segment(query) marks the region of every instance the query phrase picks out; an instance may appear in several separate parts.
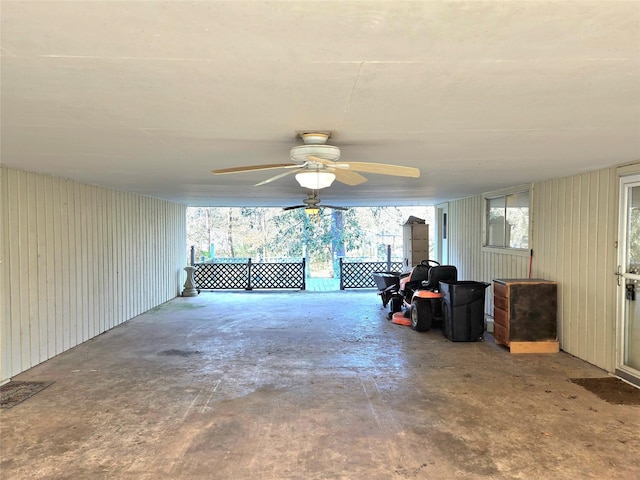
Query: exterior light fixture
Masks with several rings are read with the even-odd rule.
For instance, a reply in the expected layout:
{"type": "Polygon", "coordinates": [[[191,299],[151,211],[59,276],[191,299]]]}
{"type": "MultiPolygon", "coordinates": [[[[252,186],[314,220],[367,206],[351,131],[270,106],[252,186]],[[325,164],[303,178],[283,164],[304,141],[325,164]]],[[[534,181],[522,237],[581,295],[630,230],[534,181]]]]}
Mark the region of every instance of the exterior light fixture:
{"type": "Polygon", "coordinates": [[[304,188],[314,190],[318,190],[329,187],[335,179],[335,174],[330,172],[317,170],[311,170],[302,172],[295,175],[296,181],[304,188]]]}

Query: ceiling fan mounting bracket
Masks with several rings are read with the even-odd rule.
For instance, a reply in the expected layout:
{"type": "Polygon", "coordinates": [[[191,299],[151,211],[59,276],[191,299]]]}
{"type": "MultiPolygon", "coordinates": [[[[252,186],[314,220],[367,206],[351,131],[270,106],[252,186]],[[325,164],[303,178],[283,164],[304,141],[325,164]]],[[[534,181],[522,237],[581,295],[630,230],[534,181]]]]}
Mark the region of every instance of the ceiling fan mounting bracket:
{"type": "Polygon", "coordinates": [[[331,137],[331,131],[298,131],[297,136],[303,140],[306,145],[313,145],[326,144],[327,140],[331,137]]]}

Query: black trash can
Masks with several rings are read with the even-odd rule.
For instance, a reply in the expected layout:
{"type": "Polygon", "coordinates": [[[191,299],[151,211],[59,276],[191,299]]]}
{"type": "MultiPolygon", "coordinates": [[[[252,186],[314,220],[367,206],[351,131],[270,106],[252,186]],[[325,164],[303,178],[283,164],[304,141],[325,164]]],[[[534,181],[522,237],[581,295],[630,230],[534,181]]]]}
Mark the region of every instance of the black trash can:
{"type": "Polygon", "coordinates": [[[484,334],[484,316],[485,290],[490,284],[485,282],[467,281],[451,281],[449,282],[440,282],[440,288],[444,296],[442,300],[443,320],[443,333],[446,338],[452,341],[465,342],[478,341],[484,334]]]}

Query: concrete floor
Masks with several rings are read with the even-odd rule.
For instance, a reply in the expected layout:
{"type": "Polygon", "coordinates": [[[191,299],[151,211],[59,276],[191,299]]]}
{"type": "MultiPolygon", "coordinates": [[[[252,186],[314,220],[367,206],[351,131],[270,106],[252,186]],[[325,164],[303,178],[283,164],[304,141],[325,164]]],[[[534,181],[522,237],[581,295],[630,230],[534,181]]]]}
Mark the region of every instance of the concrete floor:
{"type": "Polygon", "coordinates": [[[52,380],[56,383],[16,407],[0,412],[2,447],[0,469],[2,479],[428,479],[640,479],[640,406],[620,406],[607,403],[567,379],[606,376],[604,372],[564,353],[541,355],[513,355],[492,342],[452,343],[437,330],[421,334],[389,322],[374,290],[325,293],[295,292],[217,292],[173,300],[24,373],[14,380],[52,380]]]}

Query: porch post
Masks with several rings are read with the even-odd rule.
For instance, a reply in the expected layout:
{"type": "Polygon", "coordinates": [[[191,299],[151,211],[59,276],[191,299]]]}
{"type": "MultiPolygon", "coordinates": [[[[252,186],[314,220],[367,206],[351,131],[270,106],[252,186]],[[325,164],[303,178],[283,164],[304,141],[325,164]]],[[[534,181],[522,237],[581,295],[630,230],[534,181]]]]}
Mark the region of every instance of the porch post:
{"type": "Polygon", "coordinates": [[[248,265],[248,270],[247,287],[244,289],[248,290],[252,290],[252,282],[251,284],[252,271],[251,273],[252,267],[251,269],[252,263],[251,258],[248,258],[247,267],[248,265]]]}
{"type": "Polygon", "coordinates": [[[391,245],[387,245],[387,272],[390,272],[391,270],[391,245]]]}

